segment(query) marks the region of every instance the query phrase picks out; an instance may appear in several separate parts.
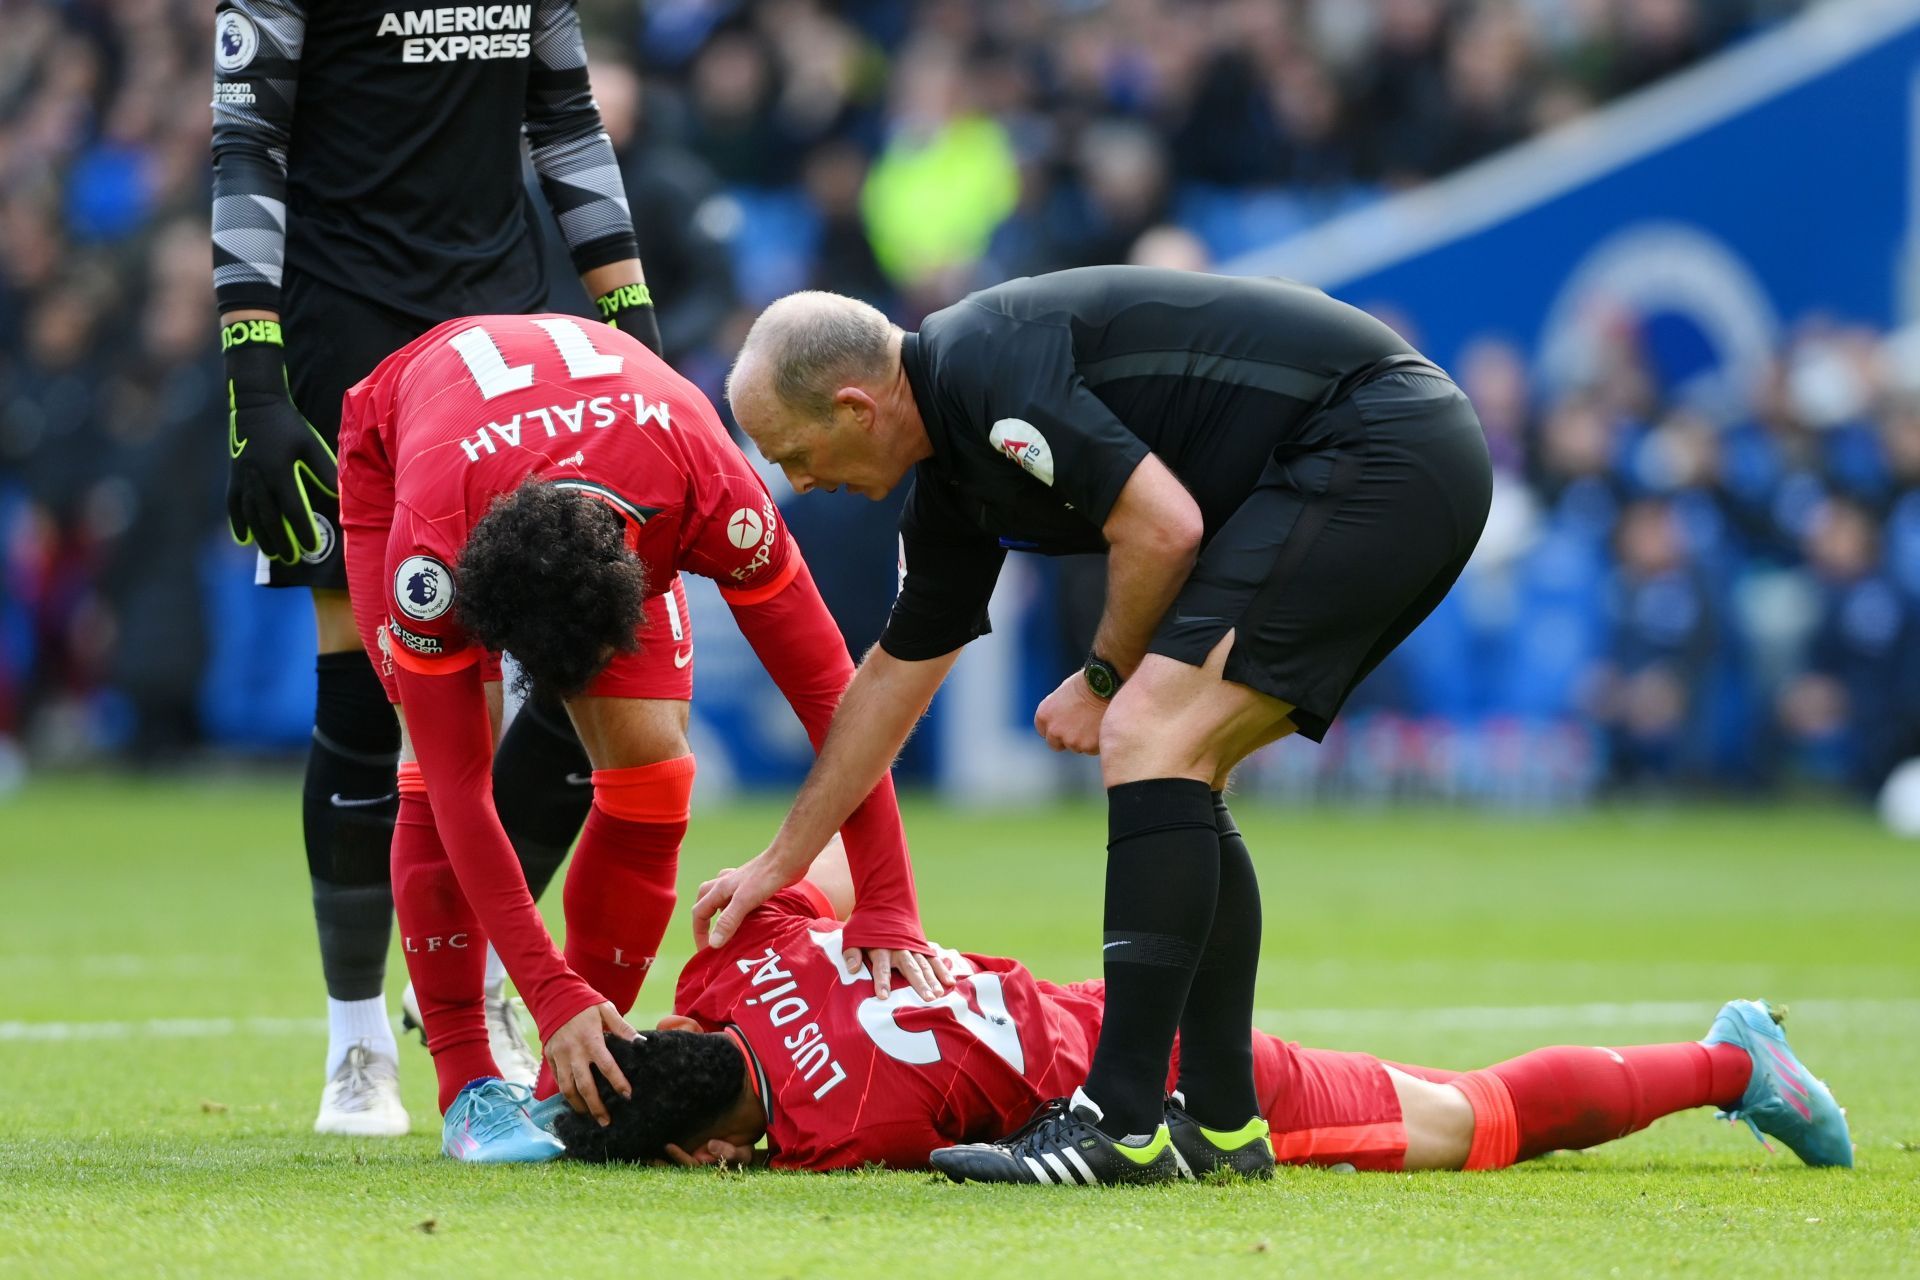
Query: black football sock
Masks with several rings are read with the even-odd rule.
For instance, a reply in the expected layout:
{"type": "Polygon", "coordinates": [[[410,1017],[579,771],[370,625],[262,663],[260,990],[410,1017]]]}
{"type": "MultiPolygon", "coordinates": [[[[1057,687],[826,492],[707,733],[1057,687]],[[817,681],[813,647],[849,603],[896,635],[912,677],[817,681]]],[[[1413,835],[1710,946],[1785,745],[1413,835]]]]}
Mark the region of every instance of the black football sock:
{"type": "Polygon", "coordinates": [[[1259,1113],[1250,1036],[1262,923],[1258,882],[1248,848],[1220,792],[1212,794],[1220,857],[1219,885],[1212,927],[1198,964],[1179,1027],[1181,1054],[1179,1085],[1188,1113],[1210,1128],[1235,1129],[1259,1113]]]}
{"type": "Polygon", "coordinates": [[[400,742],[398,721],[384,690],[363,651],[319,654],[314,728],[303,789],[303,826],[323,971],[329,996],[340,1001],[368,1000],[382,994],[393,912],[389,867],[392,832],[397,811],[396,768],[400,742]]]}
{"type": "Polygon", "coordinates": [[[520,861],[529,889],[536,900],[542,895],[576,839],[593,801],[592,766],[573,729],[563,703],[536,690],[524,702],[504,734],[495,755],[493,778],[495,808],[520,861]]]}
{"type": "Polygon", "coordinates": [[[1098,1127],[1113,1137],[1152,1133],[1160,1123],[1171,1051],[1192,978],[1210,929],[1219,882],[1220,853],[1210,789],[1204,782],[1167,777],[1124,784],[1108,789],[1110,834],[1107,863],[1103,950],[1106,996],[1104,1019],[1085,1091],[1105,1113],[1098,1127]]]}

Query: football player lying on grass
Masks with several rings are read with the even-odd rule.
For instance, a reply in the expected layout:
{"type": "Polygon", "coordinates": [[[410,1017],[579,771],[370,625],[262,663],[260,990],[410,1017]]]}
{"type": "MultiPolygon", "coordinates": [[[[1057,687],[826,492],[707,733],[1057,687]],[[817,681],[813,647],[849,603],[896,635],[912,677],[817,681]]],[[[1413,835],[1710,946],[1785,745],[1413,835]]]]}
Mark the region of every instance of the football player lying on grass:
{"type": "MultiPolygon", "coordinates": [[[[853,899],[843,851],[835,840],[801,883],[772,897],[723,947],[699,951],[680,977],[673,1014],[640,1040],[608,1042],[633,1091],[630,1100],[602,1085],[610,1127],[551,1103],[544,1108],[572,1158],[589,1161],[765,1164],[822,1171],[878,1164],[901,1169],[935,1168],[958,1181],[1014,1158],[992,1139],[1029,1125],[1078,1125],[1059,1099],[1083,1077],[1102,1022],[1103,984],[1045,982],[1011,959],[943,951],[958,987],[931,1003],[904,986],[878,999],[865,972],[846,968],[840,928],[853,899]]],[[[1584,1149],[1619,1138],[1673,1112],[1710,1105],[1780,1140],[1807,1164],[1852,1166],[1853,1149],[1846,1121],[1826,1086],[1797,1061],[1766,1002],[1736,999],[1723,1006],[1703,1041],[1615,1048],[1555,1046],[1464,1074],[1387,1062],[1366,1054],[1309,1049],[1252,1031],[1263,1119],[1234,1134],[1206,1130],[1168,1101],[1169,1132],[1183,1171],[1196,1176],[1266,1164],[1245,1155],[1270,1139],[1278,1162],[1384,1170],[1501,1168],[1558,1149],[1584,1149]]],[[[1025,1171],[1039,1183],[1094,1182],[1082,1153],[1102,1146],[1068,1141],[1065,1154],[1025,1171]]]]}

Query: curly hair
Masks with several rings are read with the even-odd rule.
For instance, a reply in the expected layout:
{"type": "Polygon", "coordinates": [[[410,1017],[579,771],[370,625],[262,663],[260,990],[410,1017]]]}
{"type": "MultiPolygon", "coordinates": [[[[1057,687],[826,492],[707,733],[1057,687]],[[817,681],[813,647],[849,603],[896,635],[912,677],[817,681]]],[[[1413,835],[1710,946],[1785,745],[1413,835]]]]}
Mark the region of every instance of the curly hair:
{"type": "Polygon", "coordinates": [[[622,518],[604,502],[532,477],[510,494],[500,496],[475,526],[458,560],[456,610],[460,622],[481,645],[512,654],[522,669],[521,683],[564,698],[581,693],[615,654],[636,652],[646,584],[646,569],[626,545],[622,518]]]}
{"type": "Polygon", "coordinates": [[[566,1146],[566,1158],[594,1163],[664,1160],[668,1143],[685,1147],[709,1131],[739,1098],[747,1064],[729,1035],[657,1030],[630,1041],[608,1034],[607,1048],[632,1087],[633,1097],[624,1099],[594,1071],[611,1123],[603,1128],[592,1116],[563,1111],[555,1125],[554,1133],[566,1146]]]}

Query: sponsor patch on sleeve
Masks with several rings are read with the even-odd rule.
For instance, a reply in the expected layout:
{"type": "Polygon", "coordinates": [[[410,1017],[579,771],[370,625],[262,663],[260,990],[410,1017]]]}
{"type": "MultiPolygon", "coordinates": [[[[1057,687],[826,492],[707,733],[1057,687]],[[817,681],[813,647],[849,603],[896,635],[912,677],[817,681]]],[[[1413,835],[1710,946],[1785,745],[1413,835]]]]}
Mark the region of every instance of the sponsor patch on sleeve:
{"type": "Polygon", "coordinates": [[[423,622],[434,620],[445,614],[452,604],[455,596],[455,584],[450,570],[443,562],[431,556],[414,555],[406,558],[396,571],[392,588],[395,602],[402,613],[413,620],[423,622]]]}
{"type": "Polygon", "coordinates": [[[440,657],[445,652],[442,640],[437,637],[422,635],[403,626],[395,620],[389,619],[388,628],[393,638],[414,653],[430,657],[440,657]]]}
{"type": "Polygon", "coordinates": [[[230,9],[221,12],[216,21],[215,63],[218,70],[226,75],[239,72],[251,64],[260,48],[258,32],[252,20],[243,13],[230,9]]]}
{"type": "Polygon", "coordinates": [[[1047,439],[1031,424],[1018,418],[1003,418],[993,423],[989,435],[990,443],[1024,470],[1046,485],[1052,486],[1055,478],[1054,459],[1047,439]]]}

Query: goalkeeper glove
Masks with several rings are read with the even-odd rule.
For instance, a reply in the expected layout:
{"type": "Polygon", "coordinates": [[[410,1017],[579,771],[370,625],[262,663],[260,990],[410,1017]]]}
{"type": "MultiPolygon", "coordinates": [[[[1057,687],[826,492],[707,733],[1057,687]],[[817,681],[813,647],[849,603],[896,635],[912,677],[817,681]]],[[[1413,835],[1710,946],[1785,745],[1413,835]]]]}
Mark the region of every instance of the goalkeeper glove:
{"type": "Polygon", "coordinates": [[[597,304],[604,321],[613,327],[631,335],[656,354],[663,354],[659,327],[649,290],[645,284],[628,284],[615,289],[597,299],[597,304]]]}
{"type": "Polygon", "coordinates": [[[323,548],[308,490],[309,485],[337,497],[337,466],[333,451],[293,404],[286,375],[280,324],[276,321],[244,320],[222,327],[222,346],[228,376],[230,465],[226,507],[232,536],[241,545],[255,543],[272,560],[290,564],[323,548]]]}

